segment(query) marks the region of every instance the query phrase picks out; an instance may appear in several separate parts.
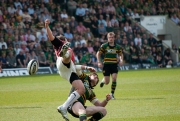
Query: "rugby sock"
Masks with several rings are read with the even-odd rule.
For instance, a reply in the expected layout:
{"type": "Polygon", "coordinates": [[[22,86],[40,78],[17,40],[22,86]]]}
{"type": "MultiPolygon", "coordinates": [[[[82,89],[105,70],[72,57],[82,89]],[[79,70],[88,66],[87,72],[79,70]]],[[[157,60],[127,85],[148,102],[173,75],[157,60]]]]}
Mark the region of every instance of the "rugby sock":
{"type": "Polygon", "coordinates": [[[82,121],[86,121],[86,114],[80,114],[79,116],[79,120],[82,121]]]}
{"type": "Polygon", "coordinates": [[[71,88],[68,96],[71,96],[69,95],[75,91],[75,88],[72,86],[71,88]]]}
{"type": "Polygon", "coordinates": [[[66,101],[63,105],[63,108],[66,109],[67,109],[67,107],[77,100],[80,96],[78,92],[76,91],[74,91],[74,92],[70,94],[70,95],[66,101]]]}
{"type": "Polygon", "coordinates": [[[114,82],[112,82],[111,89],[111,93],[114,94],[116,87],[116,81],[114,82]]]}
{"type": "Polygon", "coordinates": [[[94,114],[93,115],[90,119],[87,120],[90,121],[98,121],[104,117],[104,115],[100,112],[98,112],[94,114]]]}
{"type": "Polygon", "coordinates": [[[101,82],[104,83],[104,77],[101,82]]]}

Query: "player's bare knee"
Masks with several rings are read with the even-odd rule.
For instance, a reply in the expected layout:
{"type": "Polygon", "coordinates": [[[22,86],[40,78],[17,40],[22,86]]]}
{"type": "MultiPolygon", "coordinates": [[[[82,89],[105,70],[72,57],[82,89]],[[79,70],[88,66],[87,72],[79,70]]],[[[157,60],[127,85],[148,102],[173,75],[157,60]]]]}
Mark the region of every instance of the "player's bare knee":
{"type": "Polygon", "coordinates": [[[86,110],[84,109],[79,109],[78,112],[79,115],[86,114],[86,110]]]}
{"type": "Polygon", "coordinates": [[[85,92],[85,87],[83,86],[78,88],[77,87],[77,92],[81,95],[83,95],[85,92]]]}
{"type": "Polygon", "coordinates": [[[104,116],[107,114],[107,111],[105,107],[102,107],[101,112],[104,116]]]}
{"type": "Polygon", "coordinates": [[[112,82],[116,82],[116,78],[112,78],[112,82]]]}
{"type": "Polygon", "coordinates": [[[107,86],[109,84],[110,80],[109,78],[105,78],[104,82],[107,86]]]}

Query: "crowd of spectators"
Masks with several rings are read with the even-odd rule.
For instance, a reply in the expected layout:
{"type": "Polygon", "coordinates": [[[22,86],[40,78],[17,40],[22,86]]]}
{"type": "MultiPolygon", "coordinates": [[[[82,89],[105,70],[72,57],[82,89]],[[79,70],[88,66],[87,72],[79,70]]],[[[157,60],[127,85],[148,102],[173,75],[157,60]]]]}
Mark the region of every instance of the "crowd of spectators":
{"type": "Polygon", "coordinates": [[[40,67],[47,66],[54,67],[55,65],[56,56],[53,52],[53,48],[51,44],[48,40],[44,26],[45,19],[49,19],[51,22],[50,27],[52,30],[53,35],[58,35],[62,34],[71,42],[71,46],[75,53],[75,57],[76,63],[97,67],[97,60],[95,56],[101,44],[107,42],[106,33],[113,31],[116,35],[115,41],[123,47],[124,59],[126,63],[134,63],[138,64],[147,63],[157,64],[161,67],[165,64],[172,65],[172,59],[168,52],[163,52],[160,42],[155,39],[152,34],[147,35],[144,29],[139,26],[138,23],[132,24],[131,18],[138,17],[142,15],[146,16],[151,15],[168,15],[175,23],[179,24],[180,12],[180,4],[179,0],[106,0],[14,0],[1,0],[0,3],[0,73],[3,68],[24,68],[31,59],[38,59],[40,67]]]}

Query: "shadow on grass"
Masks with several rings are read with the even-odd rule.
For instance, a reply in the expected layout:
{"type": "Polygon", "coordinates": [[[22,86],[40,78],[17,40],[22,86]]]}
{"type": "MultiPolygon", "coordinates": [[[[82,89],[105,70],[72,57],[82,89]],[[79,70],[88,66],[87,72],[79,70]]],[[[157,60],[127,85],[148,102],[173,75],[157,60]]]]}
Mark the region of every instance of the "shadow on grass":
{"type": "Polygon", "coordinates": [[[166,98],[160,98],[156,97],[158,98],[123,98],[117,99],[116,97],[116,100],[162,100],[166,98]]]}
{"type": "Polygon", "coordinates": [[[28,109],[34,108],[32,109],[37,108],[43,108],[41,107],[0,107],[0,109],[27,109],[30,108],[28,109]]]}

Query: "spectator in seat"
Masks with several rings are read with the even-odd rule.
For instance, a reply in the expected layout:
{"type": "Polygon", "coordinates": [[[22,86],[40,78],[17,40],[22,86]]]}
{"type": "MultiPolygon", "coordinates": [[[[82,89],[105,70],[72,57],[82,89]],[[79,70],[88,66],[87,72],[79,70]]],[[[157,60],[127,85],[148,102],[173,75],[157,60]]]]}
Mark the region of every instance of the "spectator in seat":
{"type": "Polygon", "coordinates": [[[36,51],[31,51],[30,55],[30,59],[34,59],[38,61],[38,57],[35,52],[36,51]]]}
{"type": "Polygon", "coordinates": [[[124,58],[125,62],[130,63],[130,53],[131,55],[130,51],[130,47],[127,40],[126,39],[124,47],[122,48],[124,48],[123,51],[124,58]]]}
{"type": "Polygon", "coordinates": [[[134,48],[132,49],[131,58],[131,63],[134,64],[138,64],[139,62],[139,58],[137,53],[136,48],[134,48]]]}
{"type": "Polygon", "coordinates": [[[115,8],[116,14],[117,16],[122,15],[120,8],[118,3],[115,3],[115,8]]]}
{"type": "Polygon", "coordinates": [[[74,47],[74,51],[75,55],[79,55],[79,53],[82,53],[81,44],[79,43],[78,42],[77,46],[74,47]]]}
{"type": "MultiPolygon", "coordinates": [[[[39,11],[41,12],[48,11],[48,9],[46,8],[44,3],[41,3],[39,11]]],[[[59,7],[60,7],[60,6],[59,5],[59,7]]]]}
{"type": "Polygon", "coordinates": [[[156,47],[152,47],[152,49],[151,54],[154,60],[154,62],[157,56],[157,52],[156,47]]]}
{"type": "Polygon", "coordinates": [[[82,22],[83,21],[83,17],[85,14],[85,10],[82,5],[83,4],[79,4],[79,6],[76,10],[76,14],[77,20],[78,22],[82,22]]]}
{"type": "Polygon", "coordinates": [[[3,44],[6,50],[7,48],[7,43],[5,42],[3,37],[1,37],[0,40],[0,49],[2,49],[3,44]]]}
{"type": "Polygon", "coordinates": [[[53,57],[51,53],[48,53],[47,58],[47,63],[51,66],[49,67],[54,67],[55,66],[55,62],[53,62],[53,57]]]}
{"type": "Polygon", "coordinates": [[[180,24],[180,21],[176,14],[173,14],[171,18],[171,20],[177,24],[180,24]]]}
{"type": "Polygon", "coordinates": [[[151,49],[151,47],[148,43],[147,39],[145,39],[143,45],[142,46],[144,49],[146,54],[147,52],[147,54],[150,53],[151,49]]]}
{"type": "Polygon", "coordinates": [[[84,52],[80,61],[81,64],[84,65],[88,66],[92,66],[92,61],[90,52],[89,54],[88,51],[86,52],[84,52]]]}
{"type": "Polygon", "coordinates": [[[134,16],[134,14],[131,8],[128,8],[127,11],[126,15],[129,16],[134,16]]]}
{"type": "Polygon", "coordinates": [[[87,45],[87,40],[86,42],[85,38],[80,35],[79,34],[79,38],[81,46],[84,44],[87,45]]]}
{"type": "Polygon", "coordinates": [[[70,27],[72,24],[73,24],[75,28],[79,25],[78,24],[77,21],[76,21],[74,16],[72,16],[70,21],[69,22],[70,27]]]}
{"type": "Polygon", "coordinates": [[[100,15],[100,17],[98,21],[98,23],[99,27],[102,23],[104,27],[107,27],[107,24],[103,17],[103,15],[100,15]]]}
{"type": "Polygon", "coordinates": [[[149,2],[145,2],[145,5],[143,6],[143,10],[147,12],[150,12],[150,7],[148,3],[149,2]]]}
{"type": "Polygon", "coordinates": [[[158,66],[158,67],[162,68],[163,66],[163,59],[161,55],[162,54],[158,54],[156,57],[156,62],[158,66]]]}
{"type": "Polygon", "coordinates": [[[89,38],[94,39],[94,35],[93,34],[90,30],[90,28],[87,28],[85,33],[84,34],[85,39],[86,38],[91,37],[89,38]]]}
{"type": "Polygon", "coordinates": [[[91,22],[91,30],[94,36],[96,37],[100,36],[98,34],[98,23],[99,25],[98,20],[96,16],[93,16],[93,18],[91,22]]]}
{"type": "Polygon", "coordinates": [[[19,46],[19,44],[16,44],[14,48],[15,54],[17,56],[21,50],[19,46]]]}
{"type": "Polygon", "coordinates": [[[91,55],[94,51],[92,44],[92,42],[88,42],[87,48],[89,53],[91,53],[91,55]]]}
{"type": "Polygon", "coordinates": [[[107,27],[112,27],[111,21],[109,16],[106,16],[106,19],[107,27]]]}
{"type": "Polygon", "coordinates": [[[13,47],[14,49],[17,43],[20,47],[21,44],[18,36],[15,36],[13,43],[13,47]]]}
{"type": "Polygon", "coordinates": [[[77,6],[77,2],[73,0],[70,0],[67,2],[68,12],[70,16],[74,16],[77,6]]]}
{"type": "Polygon", "coordinates": [[[86,31],[86,27],[84,26],[82,22],[79,22],[79,24],[76,28],[79,34],[80,33],[81,34],[86,31]]]}
{"type": "Polygon", "coordinates": [[[134,42],[133,34],[130,34],[127,38],[129,45],[131,41],[134,42]]]}
{"type": "Polygon", "coordinates": [[[30,4],[28,8],[28,14],[32,16],[35,12],[34,7],[33,9],[33,4],[30,4]]]}
{"type": "Polygon", "coordinates": [[[82,53],[87,53],[88,51],[87,44],[83,43],[81,49],[82,53]]]}
{"type": "Polygon", "coordinates": [[[98,32],[99,36],[103,36],[104,34],[104,37],[107,33],[107,31],[104,25],[103,24],[102,22],[98,28],[98,32]]]}
{"type": "Polygon", "coordinates": [[[115,23],[118,24],[119,27],[119,22],[116,17],[116,15],[113,15],[113,18],[111,20],[111,25],[114,26],[115,26],[115,23]]]}
{"type": "Polygon", "coordinates": [[[124,28],[125,33],[126,32],[129,31],[129,28],[132,33],[132,27],[130,26],[128,22],[126,22],[124,28]]]}
{"type": "Polygon", "coordinates": [[[16,9],[19,5],[22,10],[23,8],[23,7],[20,1],[19,3],[19,0],[15,0],[14,5],[16,7],[16,9]]]}
{"type": "Polygon", "coordinates": [[[7,50],[7,54],[8,56],[10,52],[13,52],[14,55],[15,53],[14,49],[12,45],[9,45],[8,49],[7,50]]]}
{"type": "Polygon", "coordinates": [[[25,68],[26,67],[26,63],[24,54],[22,50],[21,50],[17,56],[16,57],[17,67],[20,68],[25,68]]]}
{"type": "Polygon", "coordinates": [[[132,31],[135,31],[133,30],[139,31],[140,29],[140,28],[137,22],[135,22],[132,28],[132,31]]]}
{"type": "Polygon", "coordinates": [[[151,47],[155,47],[157,45],[157,41],[153,36],[153,34],[149,34],[148,42],[151,47]]]}
{"type": "Polygon", "coordinates": [[[13,4],[9,4],[11,5],[7,8],[8,10],[9,15],[10,14],[14,14],[16,11],[16,9],[15,9],[13,4]]]}
{"type": "Polygon", "coordinates": [[[146,34],[144,33],[142,36],[142,44],[146,43],[144,41],[146,40],[149,45],[148,40],[148,38],[146,34]]]}
{"type": "Polygon", "coordinates": [[[48,63],[45,55],[43,51],[39,53],[41,54],[38,56],[39,65],[40,67],[44,67],[49,66],[49,63],[48,63]]]}
{"type": "Polygon", "coordinates": [[[115,44],[116,43],[120,45],[122,45],[122,40],[120,34],[116,34],[115,40],[115,44]]]}
{"type": "Polygon", "coordinates": [[[124,16],[127,14],[127,10],[124,4],[122,4],[120,8],[121,12],[124,16]]]}
{"type": "Polygon", "coordinates": [[[114,13],[116,16],[116,11],[115,7],[114,7],[112,2],[111,1],[107,7],[107,11],[108,9],[109,13],[113,15],[114,13]]]}
{"type": "Polygon", "coordinates": [[[151,15],[157,15],[157,13],[156,8],[152,7],[151,10],[151,15]]]}
{"type": "Polygon", "coordinates": [[[28,50],[25,54],[25,60],[26,65],[27,67],[28,63],[31,59],[31,55],[29,51],[28,50]]]}
{"type": "Polygon", "coordinates": [[[171,59],[171,55],[170,48],[168,48],[164,51],[164,55],[165,65],[167,68],[172,66],[173,62],[172,57],[171,59]]]}
{"type": "Polygon", "coordinates": [[[83,18],[83,22],[85,27],[87,28],[88,26],[88,29],[91,25],[91,20],[90,15],[88,10],[87,9],[83,18]]]}
{"type": "Polygon", "coordinates": [[[71,42],[73,38],[73,35],[70,31],[70,29],[66,29],[66,33],[65,31],[64,35],[67,39],[70,43],[71,42]]]}
{"type": "Polygon", "coordinates": [[[7,54],[7,49],[5,49],[5,45],[2,45],[2,49],[0,49],[0,55],[1,57],[3,53],[7,54]]]}
{"type": "Polygon", "coordinates": [[[63,9],[62,13],[60,15],[62,19],[64,18],[68,18],[68,15],[65,9],[63,9]]]}
{"type": "Polygon", "coordinates": [[[142,66],[143,63],[150,63],[148,59],[148,56],[146,52],[145,54],[144,48],[141,48],[141,51],[139,55],[139,60],[142,66]]]}
{"type": "MultiPolygon", "coordinates": [[[[97,40],[94,43],[94,46],[93,46],[94,51],[97,53],[97,51],[99,50],[100,47],[100,42],[97,40]]],[[[98,39],[98,38],[97,38],[98,39]]]]}
{"type": "Polygon", "coordinates": [[[43,37],[45,41],[47,41],[48,39],[48,38],[46,34],[42,29],[41,32],[38,36],[37,38],[38,38],[40,42],[42,39],[43,37]]]}
{"type": "Polygon", "coordinates": [[[13,42],[11,38],[9,37],[8,36],[6,43],[7,43],[7,47],[8,49],[10,45],[13,45],[13,42]]]}
{"type": "Polygon", "coordinates": [[[0,67],[5,68],[9,67],[8,66],[8,62],[6,57],[6,53],[3,53],[1,59],[2,66],[0,67]]]}
{"type": "Polygon", "coordinates": [[[142,40],[140,34],[137,34],[137,35],[134,40],[135,45],[137,46],[139,42],[140,46],[142,46],[142,40]]]}

